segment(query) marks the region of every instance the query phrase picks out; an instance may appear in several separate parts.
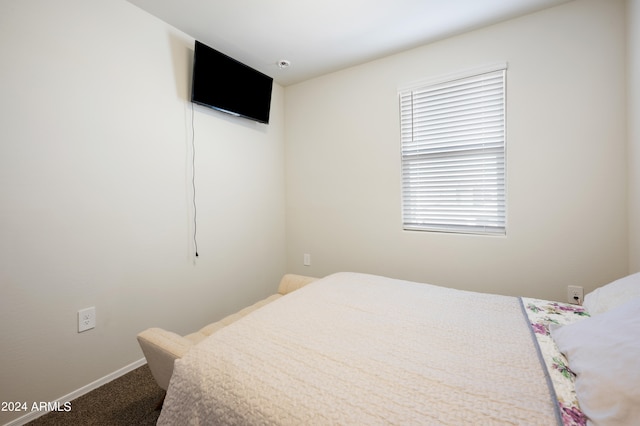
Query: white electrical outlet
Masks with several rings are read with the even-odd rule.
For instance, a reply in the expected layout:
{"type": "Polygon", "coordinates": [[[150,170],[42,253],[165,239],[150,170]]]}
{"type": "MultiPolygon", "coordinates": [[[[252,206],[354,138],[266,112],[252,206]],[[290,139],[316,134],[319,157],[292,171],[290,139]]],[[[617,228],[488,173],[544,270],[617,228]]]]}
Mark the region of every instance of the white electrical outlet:
{"type": "Polygon", "coordinates": [[[570,286],[572,285],[568,286],[568,292],[567,294],[568,302],[574,304],[582,304],[583,300],[584,292],[583,287],[579,286],[570,286]]]}
{"type": "Polygon", "coordinates": [[[95,328],[96,324],[96,316],[95,307],[89,307],[91,308],[86,308],[78,311],[78,333],[83,332],[95,328]]]}

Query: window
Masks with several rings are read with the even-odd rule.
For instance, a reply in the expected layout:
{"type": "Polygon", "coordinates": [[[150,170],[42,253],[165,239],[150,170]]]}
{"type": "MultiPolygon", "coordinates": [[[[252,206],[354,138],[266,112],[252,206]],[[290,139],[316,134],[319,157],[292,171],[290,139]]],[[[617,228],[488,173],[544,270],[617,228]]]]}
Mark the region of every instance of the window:
{"type": "Polygon", "coordinates": [[[404,230],[414,230],[505,235],[506,231],[505,168],[505,93],[506,63],[488,69],[434,83],[417,86],[400,91],[402,171],[402,208],[404,230]]]}

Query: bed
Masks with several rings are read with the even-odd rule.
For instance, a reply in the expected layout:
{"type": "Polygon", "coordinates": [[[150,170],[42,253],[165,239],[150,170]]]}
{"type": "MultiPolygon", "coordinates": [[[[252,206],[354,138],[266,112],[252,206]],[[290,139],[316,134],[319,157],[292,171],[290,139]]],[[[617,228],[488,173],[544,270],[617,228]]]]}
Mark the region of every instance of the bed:
{"type": "MultiPolygon", "coordinates": [[[[593,320],[585,307],[529,298],[520,298],[471,292],[365,274],[337,273],[316,281],[263,307],[209,336],[176,361],[158,425],[190,424],[274,425],[377,424],[482,424],[581,425],[596,414],[585,409],[576,389],[576,375],[566,357],[560,352],[561,332],[573,338],[573,328],[593,320]]],[[[632,372],[629,401],[617,414],[623,424],[638,415],[638,371],[632,372]]],[[[637,320],[619,334],[638,338],[637,320]]],[[[625,360],[638,369],[638,352],[631,352],[625,360]]],[[[640,302],[624,315],[640,317],[640,302]]],[[[597,315],[608,320],[609,311],[597,315]]]]}

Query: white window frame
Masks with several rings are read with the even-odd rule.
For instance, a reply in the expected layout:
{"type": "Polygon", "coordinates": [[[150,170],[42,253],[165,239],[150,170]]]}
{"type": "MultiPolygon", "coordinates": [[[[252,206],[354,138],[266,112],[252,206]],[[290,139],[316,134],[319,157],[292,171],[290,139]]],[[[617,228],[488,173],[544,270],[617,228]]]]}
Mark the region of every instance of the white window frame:
{"type": "Polygon", "coordinates": [[[419,82],[399,89],[401,136],[402,195],[402,215],[403,229],[411,231],[429,231],[471,234],[506,235],[506,62],[439,78],[419,82]]]}

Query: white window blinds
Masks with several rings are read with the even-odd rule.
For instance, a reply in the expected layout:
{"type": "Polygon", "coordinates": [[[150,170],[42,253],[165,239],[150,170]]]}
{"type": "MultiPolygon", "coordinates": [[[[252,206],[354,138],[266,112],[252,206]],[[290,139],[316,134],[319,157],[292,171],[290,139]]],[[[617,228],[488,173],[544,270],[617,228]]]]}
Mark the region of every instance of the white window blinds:
{"type": "Polygon", "coordinates": [[[502,234],[506,233],[505,190],[505,92],[506,64],[492,71],[402,91],[400,95],[401,125],[403,226],[407,230],[422,230],[465,233],[502,234]]]}

